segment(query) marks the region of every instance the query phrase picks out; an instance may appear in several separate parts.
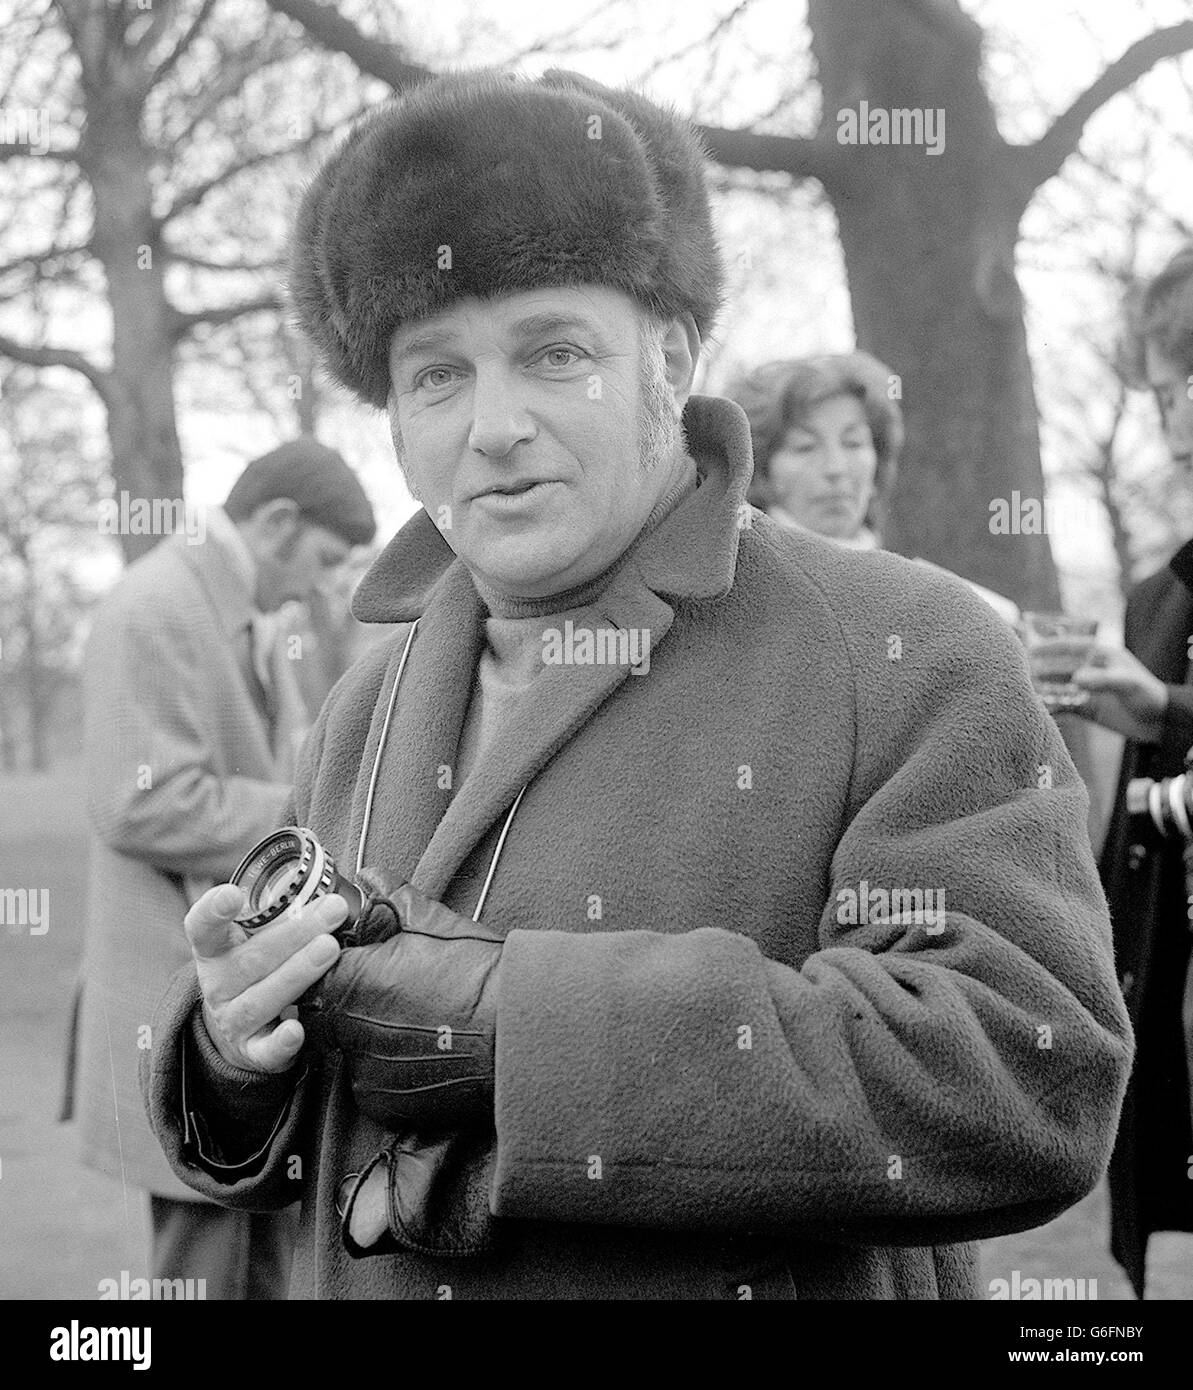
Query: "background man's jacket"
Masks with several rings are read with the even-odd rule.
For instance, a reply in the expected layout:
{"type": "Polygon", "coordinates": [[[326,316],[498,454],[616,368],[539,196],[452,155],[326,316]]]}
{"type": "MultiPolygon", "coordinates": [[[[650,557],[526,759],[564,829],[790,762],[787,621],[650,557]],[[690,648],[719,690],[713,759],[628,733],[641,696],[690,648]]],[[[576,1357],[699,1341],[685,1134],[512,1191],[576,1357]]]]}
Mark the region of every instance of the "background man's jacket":
{"type": "Polygon", "coordinates": [[[1179,840],[1164,843],[1144,824],[1126,814],[1126,787],[1131,778],[1173,776],[1183,771],[1185,754],[1193,743],[1193,687],[1184,682],[1189,662],[1188,640],[1193,631],[1193,541],[1160,571],[1141,582],[1129,594],[1124,627],[1125,646],[1169,686],[1169,703],[1159,744],[1126,743],[1110,826],[1099,864],[1111,908],[1116,958],[1139,1048],[1110,1168],[1113,1252],[1142,1297],[1148,1237],[1154,1231],[1193,1230],[1193,1184],[1188,1173],[1193,1147],[1193,1078],[1188,1057],[1190,1022],[1182,1023],[1182,1011],[1193,1003],[1191,937],[1186,915],[1184,870],[1179,840]]]}
{"type": "Polygon", "coordinates": [[[88,641],[84,672],[91,842],[87,925],[82,973],[83,988],[64,1118],[76,1115],[86,1164],[162,1196],[195,1199],[197,1193],[174,1176],[148,1126],[137,1083],[138,1058],[151,1042],[149,1028],[156,1004],[171,977],[190,956],[182,924],[190,902],[206,887],[226,879],[253,842],[277,826],[290,793],[293,745],[301,715],[294,698],[276,689],[277,715],[272,736],[266,694],[253,671],[248,626],[253,610],[249,588],[222,545],[210,531],[203,543],[191,545],[182,534],[166,539],[128,570],[97,612],[88,641]]]}
{"type": "MultiPolygon", "coordinates": [[[[974,1239],[1044,1223],[1095,1185],[1108,1158],[1131,1053],[1130,1031],[1113,969],[1108,918],[1085,829],[1086,795],[1006,626],[960,583],[889,554],[857,554],[778,526],[742,504],[751,466],[745,416],[726,402],[694,399],[684,415],[689,445],[704,478],[574,623],[651,630],[650,674],[613,666],[551,666],[536,679],[517,728],[485,752],[462,788],[445,788],[482,641],[484,612],[468,574],[422,512],[389,545],[357,593],[357,616],[403,622],[421,612],[381,764],[365,860],[470,916],[508,807],[525,784],[482,917],[506,933],[498,1002],[495,1127],[442,1167],[417,1135],[385,1135],[358,1114],[339,1063],[307,1070],[266,1153],[222,1182],[188,1159],[179,1100],[179,1051],[197,995],[193,969],[174,980],[142,1072],[155,1127],[177,1172],[203,1192],[249,1209],[304,1199],[292,1297],[484,1297],[961,1297],[976,1293],[974,1239]],[[335,1198],[384,1149],[394,1163],[393,1216],[407,1249],[353,1261],[342,1244],[335,1198]],[[882,908],[874,888],[945,892],[944,931],[882,908]],[[479,1230],[492,1248],[452,1259],[431,1254],[479,1230]]],[[[326,702],[296,779],[297,813],[350,866],[354,861],[370,772],[406,630],[351,669],[326,702]]],[[[203,1072],[228,1094],[275,1084],[226,1067],[203,1072]]]]}

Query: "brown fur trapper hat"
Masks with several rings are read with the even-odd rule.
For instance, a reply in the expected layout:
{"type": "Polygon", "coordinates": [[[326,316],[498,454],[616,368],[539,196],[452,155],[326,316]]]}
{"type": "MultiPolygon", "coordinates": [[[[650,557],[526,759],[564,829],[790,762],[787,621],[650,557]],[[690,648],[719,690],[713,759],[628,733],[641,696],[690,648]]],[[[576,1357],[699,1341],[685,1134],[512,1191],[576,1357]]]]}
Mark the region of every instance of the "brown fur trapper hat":
{"type": "Polygon", "coordinates": [[[442,311],[461,298],[546,287],[594,284],[621,289],[663,319],[690,313],[704,338],[720,304],[722,272],[712,226],[699,139],[683,118],[630,91],[614,91],[575,73],[553,69],[534,81],[486,70],[434,78],[364,119],[320,171],[301,202],[293,248],[289,289],[299,320],[335,376],[366,402],[384,408],[389,390],[388,349],[397,327],[442,311]]]}

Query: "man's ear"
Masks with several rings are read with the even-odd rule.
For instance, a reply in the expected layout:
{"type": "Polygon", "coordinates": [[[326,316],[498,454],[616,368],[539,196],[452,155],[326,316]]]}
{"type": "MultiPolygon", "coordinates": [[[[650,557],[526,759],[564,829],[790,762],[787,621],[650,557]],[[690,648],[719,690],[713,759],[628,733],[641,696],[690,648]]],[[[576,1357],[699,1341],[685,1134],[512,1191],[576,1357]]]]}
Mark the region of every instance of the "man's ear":
{"type": "Polygon", "coordinates": [[[678,408],[681,412],[690,394],[701,347],[701,340],[693,316],[689,313],[668,322],[662,342],[667,380],[673,391],[678,408]]]}
{"type": "Polygon", "coordinates": [[[301,520],[298,504],[290,498],[276,498],[262,504],[253,511],[251,520],[254,530],[274,549],[288,542],[300,530],[301,520]]]}

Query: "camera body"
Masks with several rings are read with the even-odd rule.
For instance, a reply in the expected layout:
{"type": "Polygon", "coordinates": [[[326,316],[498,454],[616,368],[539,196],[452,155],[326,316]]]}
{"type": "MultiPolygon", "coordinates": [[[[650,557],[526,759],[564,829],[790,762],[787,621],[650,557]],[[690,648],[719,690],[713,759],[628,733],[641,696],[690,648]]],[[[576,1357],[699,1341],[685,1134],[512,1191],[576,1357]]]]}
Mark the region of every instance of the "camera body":
{"type": "Polygon", "coordinates": [[[267,926],[292,907],[301,908],[329,894],[340,894],[348,904],[348,918],[332,934],[344,944],[358,944],[374,900],[368,888],[345,876],[309,828],[288,825],[263,838],[246,855],[229,880],[247,893],[249,907],[235,920],[249,935],[267,926]]]}

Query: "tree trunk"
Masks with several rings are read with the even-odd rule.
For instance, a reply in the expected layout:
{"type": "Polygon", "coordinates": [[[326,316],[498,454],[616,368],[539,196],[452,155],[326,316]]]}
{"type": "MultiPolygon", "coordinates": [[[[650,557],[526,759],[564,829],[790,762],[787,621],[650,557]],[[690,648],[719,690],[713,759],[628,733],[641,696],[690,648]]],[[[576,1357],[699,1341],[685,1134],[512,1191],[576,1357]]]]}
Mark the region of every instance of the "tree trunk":
{"type": "MultiPolygon", "coordinates": [[[[141,97],[132,85],[109,71],[95,72],[84,58],[82,79],[86,94],[87,123],[80,142],[79,159],[94,192],[94,251],[104,267],[112,316],[112,366],[107,404],[107,424],[117,498],[123,490],[132,499],[182,499],[183,473],[173,394],[174,314],[165,294],[163,259],[152,209],[151,154],[141,138],[141,97]]],[[[151,549],[162,535],[123,534],[119,537],[127,561],[151,549]]]]}
{"type": "Polygon", "coordinates": [[[810,19],[823,96],[822,139],[837,139],[843,110],[859,113],[859,138],[827,189],[838,219],[859,346],[884,360],[900,378],[908,435],[883,541],[910,556],[923,556],[1031,607],[1056,607],[1060,597],[1047,535],[997,534],[992,530],[991,502],[1044,498],[1036,409],[1014,253],[1025,194],[1011,168],[980,75],[981,30],[949,0],[894,5],[888,0],[810,0],[810,19]],[[931,155],[926,144],[860,144],[860,133],[869,133],[867,114],[905,110],[943,113],[943,151],[931,155]]]}

